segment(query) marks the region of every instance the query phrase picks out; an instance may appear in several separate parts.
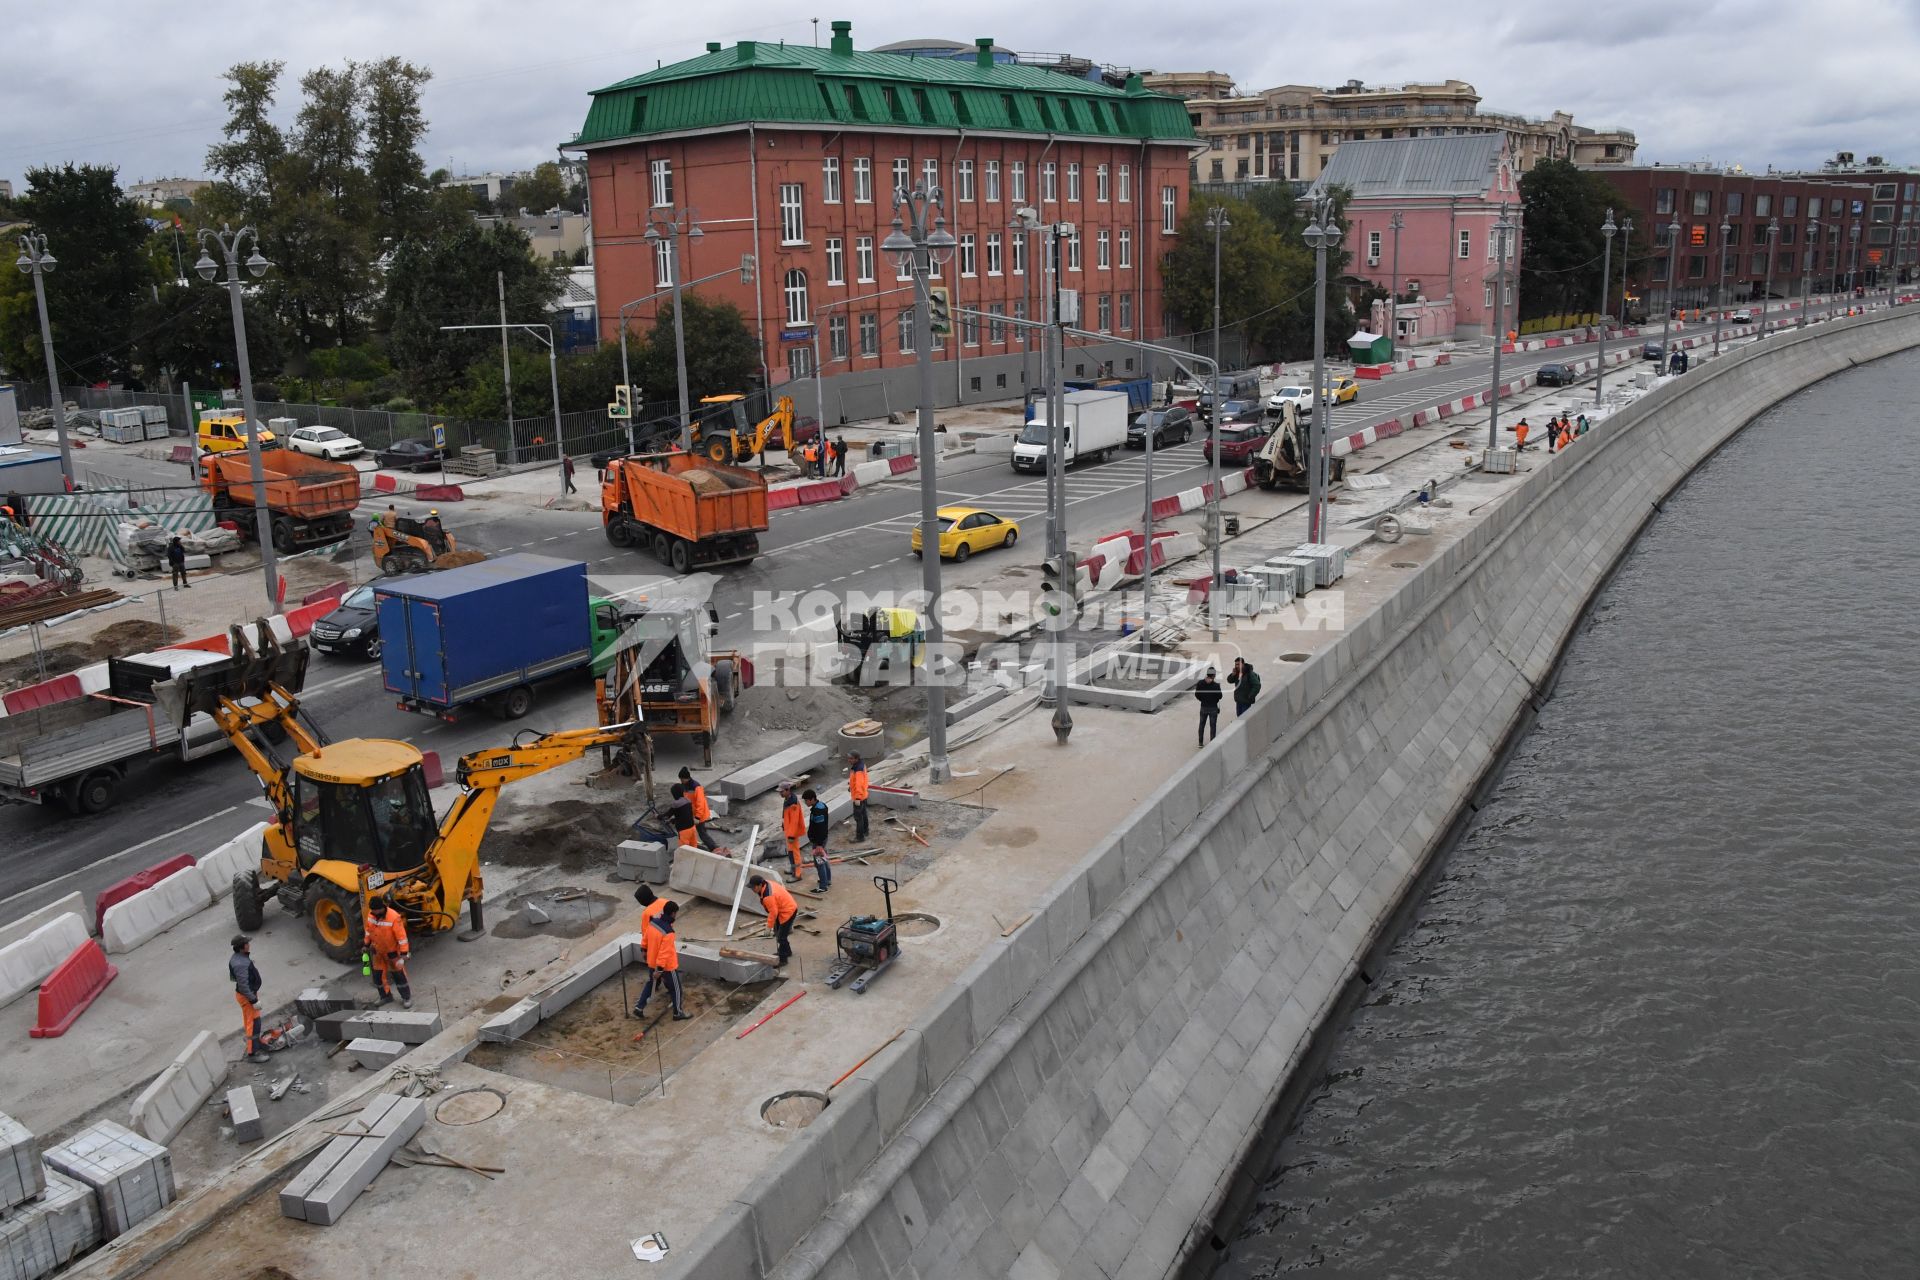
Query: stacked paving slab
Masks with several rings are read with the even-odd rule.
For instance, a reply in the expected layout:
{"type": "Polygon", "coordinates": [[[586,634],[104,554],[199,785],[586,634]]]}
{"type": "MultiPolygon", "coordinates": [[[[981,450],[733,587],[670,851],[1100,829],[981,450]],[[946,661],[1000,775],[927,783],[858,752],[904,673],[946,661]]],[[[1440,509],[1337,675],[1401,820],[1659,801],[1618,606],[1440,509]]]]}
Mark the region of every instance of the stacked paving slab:
{"type": "Polygon", "coordinates": [[[324,1226],[336,1223],[397,1152],[423,1127],[427,1113],[424,1100],[379,1094],[352,1120],[335,1126],[344,1135],[333,1138],[279,1193],[280,1209],[286,1217],[324,1226]]]}
{"type": "Polygon", "coordinates": [[[90,1188],[98,1205],[103,1238],[111,1240],[173,1203],[176,1189],[169,1150],[112,1121],[103,1119],[44,1152],[46,1166],[90,1188]]]}

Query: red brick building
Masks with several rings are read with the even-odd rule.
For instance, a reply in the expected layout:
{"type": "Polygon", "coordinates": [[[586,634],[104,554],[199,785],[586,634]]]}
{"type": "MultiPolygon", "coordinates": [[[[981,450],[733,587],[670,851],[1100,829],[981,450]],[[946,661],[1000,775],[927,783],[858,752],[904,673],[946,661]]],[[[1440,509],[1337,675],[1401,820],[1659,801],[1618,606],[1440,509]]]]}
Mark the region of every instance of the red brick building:
{"type": "MultiPolygon", "coordinates": [[[[849,22],[836,22],[828,48],[741,42],[598,90],[581,133],[566,148],[586,155],[602,338],[618,339],[618,307],[670,284],[665,254],[644,238],[652,219],[691,210],[703,235],[684,241],[683,281],[736,268],[744,254],[758,258],[753,284],[729,275],[696,291],[737,304],[759,338],[769,385],[812,376],[813,340],[818,337],[828,421],[869,416],[915,403],[910,283],[879,248],[891,229],[894,189],[932,180],[944,191],[947,226],[960,245],[940,274],[955,307],[1011,316],[1043,316],[1041,245],[1010,230],[1017,208],[1032,207],[1044,221],[1072,221],[1079,235],[1064,251],[1063,286],[1082,293],[1082,327],[1151,341],[1163,332],[1161,260],[1186,209],[1192,131],[1181,102],[1145,91],[1135,76],[1122,89],[1000,59],[987,40],[967,59],[854,51],[849,22]]],[[[956,317],[952,334],[937,341],[937,395],[942,404],[1018,397],[1024,384],[1021,333],[1011,326],[956,317]]],[[[1145,370],[1145,362],[1127,348],[1091,346],[1070,350],[1068,375],[1145,370]]],[[[629,312],[630,324],[650,325],[658,304],[649,301],[629,312]]],[[[796,396],[810,410],[810,385],[796,396]]]]}
{"type": "Polygon", "coordinates": [[[1874,237],[1874,188],[1868,181],[1776,173],[1755,173],[1657,165],[1596,169],[1621,195],[1620,217],[1632,216],[1636,222],[1628,250],[1630,290],[1650,315],[1659,315],[1671,302],[1687,307],[1711,305],[1718,297],[1730,303],[1758,301],[1766,285],[1769,263],[1768,227],[1777,220],[1779,230],[1771,246],[1772,296],[1783,299],[1871,282],[1877,268],[1884,282],[1892,263],[1874,237]],[[1681,229],[1678,251],[1670,255],[1667,227],[1677,222],[1681,229]],[[1670,259],[1675,279],[1668,281],[1670,259]]]}

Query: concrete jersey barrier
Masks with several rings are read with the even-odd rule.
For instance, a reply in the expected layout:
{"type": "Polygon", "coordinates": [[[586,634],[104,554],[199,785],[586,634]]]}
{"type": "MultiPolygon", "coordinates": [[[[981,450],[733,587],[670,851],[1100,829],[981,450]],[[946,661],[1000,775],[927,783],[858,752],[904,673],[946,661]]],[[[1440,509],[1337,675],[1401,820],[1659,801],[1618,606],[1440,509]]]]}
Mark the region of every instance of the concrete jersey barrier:
{"type": "Polygon", "coordinates": [[[0,925],[0,950],[25,938],[44,925],[61,915],[71,913],[84,919],[86,912],[84,896],[76,890],[49,904],[4,925],[0,925]]]}
{"type": "Polygon", "coordinates": [[[1516,727],[1590,598],[1665,495],[1743,424],[1793,392],[1858,363],[1920,345],[1920,316],[1892,312],[1754,346],[1673,381],[1596,425],[1582,443],[1514,481],[1500,504],[1197,755],[1053,886],[1021,929],[994,943],[885,1050],[836,1090],[834,1104],[792,1142],[662,1274],[703,1279],[885,1274],[967,1274],[1171,1276],[1209,1240],[1242,1164],[1311,1041],[1516,727]]]}
{"type": "Polygon", "coordinates": [[[227,1077],[228,1064],[214,1033],[204,1030],[198,1033],[167,1068],[133,1100],[130,1110],[131,1128],[161,1146],[171,1141],[199,1107],[227,1077]]]}
{"type": "Polygon", "coordinates": [[[67,913],[58,916],[40,926],[20,940],[0,949],[0,1008],[37,989],[47,976],[76,949],[88,940],[87,930],[79,914],[67,913]]]}
{"type": "Polygon", "coordinates": [[[102,925],[102,939],[109,954],[120,954],[130,951],[166,931],[210,904],[212,900],[198,866],[187,866],[150,888],[114,904],[106,911],[102,925]]]}
{"type": "Polygon", "coordinates": [[[211,899],[217,901],[231,893],[235,875],[258,869],[261,837],[269,824],[261,822],[202,856],[196,861],[200,876],[211,899]]]}

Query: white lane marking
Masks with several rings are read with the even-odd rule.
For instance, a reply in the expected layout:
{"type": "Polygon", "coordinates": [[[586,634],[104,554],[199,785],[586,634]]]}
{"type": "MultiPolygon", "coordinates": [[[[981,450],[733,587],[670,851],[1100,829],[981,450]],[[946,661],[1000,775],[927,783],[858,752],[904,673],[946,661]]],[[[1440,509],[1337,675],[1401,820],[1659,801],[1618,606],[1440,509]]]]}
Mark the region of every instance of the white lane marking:
{"type": "Polygon", "coordinates": [[[0,900],[0,907],[21,898],[59,884],[107,863],[140,851],[160,842],[169,840],[185,832],[238,810],[240,805],[231,805],[191,822],[109,855],[85,866],[0,900]]]}

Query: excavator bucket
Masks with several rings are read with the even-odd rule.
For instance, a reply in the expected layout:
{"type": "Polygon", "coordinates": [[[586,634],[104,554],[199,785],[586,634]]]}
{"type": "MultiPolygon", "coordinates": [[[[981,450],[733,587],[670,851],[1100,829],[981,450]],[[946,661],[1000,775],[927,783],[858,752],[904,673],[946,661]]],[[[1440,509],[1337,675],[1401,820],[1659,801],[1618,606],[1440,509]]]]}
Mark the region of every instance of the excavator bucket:
{"type": "Polygon", "coordinates": [[[157,681],[150,687],[155,704],[172,724],[182,724],[194,713],[211,714],[222,701],[264,697],[274,685],[293,693],[302,689],[310,655],[304,642],[282,643],[264,619],[249,628],[237,625],[229,630],[229,655],[157,681]]]}

